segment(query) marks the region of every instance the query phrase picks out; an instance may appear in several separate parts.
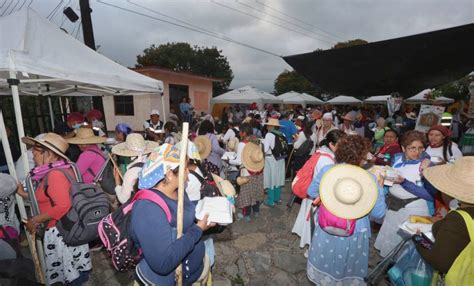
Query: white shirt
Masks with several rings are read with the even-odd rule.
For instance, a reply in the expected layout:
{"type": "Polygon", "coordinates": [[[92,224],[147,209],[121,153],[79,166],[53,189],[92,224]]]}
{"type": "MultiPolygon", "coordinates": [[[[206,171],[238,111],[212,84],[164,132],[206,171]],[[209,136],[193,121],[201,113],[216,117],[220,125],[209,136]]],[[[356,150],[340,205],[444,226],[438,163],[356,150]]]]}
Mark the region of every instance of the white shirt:
{"type": "Polygon", "coordinates": [[[134,190],[134,186],[138,179],[139,173],[142,169],[142,167],[134,167],[133,165],[140,162],[144,163],[146,160],[146,156],[142,156],[133,161],[127,166],[127,170],[124,175],[123,178],[122,186],[118,185],[114,188],[118,199],[121,204],[125,203],[131,198],[131,194],[134,190]]]}
{"type": "Polygon", "coordinates": [[[275,146],[275,142],[276,136],[271,132],[267,132],[267,133],[263,141],[265,155],[272,155],[272,150],[275,146]]]}
{"type": "MultiPolygon", "coordinates": [[[[197,201],[201,199],[201,193],[200,188],[201,190],[201,184],[199,180],[196,176],[189,172],[188,179],[185,190],[189,197],[190,201],[197,201]]],[[[195,172],[201,176],[203,176],[203,175],[199,168],[196,167],[194,171],[195,172]]]]}
{"type": "Polygon", "coordinates": [[[156,130],[160,130],[164,128],[163,127],[160,120],[159,120],[157,124],[153,124],[151,120],[150,121],[149,123],[148,120],[145,120],[143,124],[143,126],[145,130],[151,127],[152,128],[156,130]]]}
{"type": "Polygon", "coordinates": [[[330,149],[325,146],[324,146],[319,149],[319,150],[322,154],[323,153],[330,155],[333,159],[332,160],[326,156],[320,156],[314,169],[313,176],[314,179],[317,175],[322,169],[324,167],[328,165],[334,165],[335,163],[335,158],[334,160],[335,155],[334,154],[330,149]]]}
{"type": "MultiPolygon", "coordinates": [[[[236,137],[236,135],[233,129],[231,128],[229,128],[225,134],[222,141],[223,141],[226,145],[228,141],[236,137]]],[[[235,129],[238,131],[239,131],[238,127],[232,127],[235,129]]]]}
{"type": "MultiPolygon", "coordinates": [[[[296,149],[300,148],[302,144],[306,141],[306,136],[304,132],[302,131],[301,131],[298,136],[297,140],[295,141],[293,145],[295,149],[296,149]]],[[[317,139],[315,134],[313,132],[310,137],[310,141],[311,139],[313,142],[313,146],[310,152],[310,155],[314,154],[316,147],[317,143],[317,139]]]]}
{"type": "MultiPolygon", "coordinates": [[[[458,146],[455,142],[452,142],[451,149],[452,153],[451,157],[448,149],[447,151],[448,162],[451,158],[452,159],[456,160],[462,157],[463,157],[463,155],[458,146]]],[[[443,151],[443,146],[433,148],[429,145],[427,149],[426,148],[426,153],[430,155],[432,157],[438,157],[444,160],[443,151]]]]}

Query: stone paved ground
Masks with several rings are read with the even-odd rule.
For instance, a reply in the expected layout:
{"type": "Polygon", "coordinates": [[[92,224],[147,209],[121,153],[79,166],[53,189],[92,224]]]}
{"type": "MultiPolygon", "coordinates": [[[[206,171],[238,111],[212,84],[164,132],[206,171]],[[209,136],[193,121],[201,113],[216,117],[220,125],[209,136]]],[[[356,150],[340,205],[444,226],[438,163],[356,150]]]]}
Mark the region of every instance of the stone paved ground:
{"type": "MultiPolygon", "coordinates": [[[[216,261],[213,271],[213,285],[220,286],[229,285],[311,285],[306,276],[306,260],[303,255],[304,251],[299,248],[299,237],[291,233],[292,228],[299,209],[299,204],[294,205],[291,211],[287,211],[285,204],[288,199],[290,191],[288,187],[283,193],[283,204],[274,208],[261,207],[261,216],[249,222],[241,221],[236,222],[215,238],[216,261]]],[[[93,252],[93,270],[90,283],[94,285],[133,285],[132,275],[128,273],[116,273],[110,265],[110,260],[104,250],[99,252],[93,252]]],[[[380,260],[377,254],[373,249],[368,266],[372,267],[380,260]]],[[[383,280],[379,285],[388,285],[383,280]]]]}

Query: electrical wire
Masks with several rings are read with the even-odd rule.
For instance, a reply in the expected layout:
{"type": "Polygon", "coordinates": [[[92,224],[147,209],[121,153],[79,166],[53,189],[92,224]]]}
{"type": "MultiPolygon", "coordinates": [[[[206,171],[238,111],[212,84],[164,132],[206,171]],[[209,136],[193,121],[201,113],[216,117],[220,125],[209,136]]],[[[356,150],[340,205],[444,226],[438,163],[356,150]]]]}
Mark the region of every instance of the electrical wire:
{"type": "MultiPolygon", "coordinates": [[[[62,10],[62,9],[64,6],[61,7],[61,4],[60,7],[57,9],[56,10],[50,18],[50,22],[51,20],[53,23],[54,19],[59,11],[62,10]]],[[[62,5],[63,1],[63,0],[61,2],[62,5]]]]}
{"type": "Polygon", "coordinates": [[[52,15],[60,6],[63,2],[65,0],[61,0],[55,8],[48,14],[47,19],[49,19],[52,15]]]}
{"type": "Polygon", "coordinates": [[[20,6],[19,10],[21,10],[24,6],[28,0],[24,0],[23,4],[20,6]]]}
{"type": "Polygon", "coordinates": [[[234,1],[240,5],[241,5],[251,9],[259,12],[263,14],[274,18],[286,23],[294,26],[311,33],[316,35],[319,36],[325,37],[331,40],[339,40],[335,38],[334,37],[319,33],[316,32],[305,27],[295,23],[287,20],[283,18],[269,13],[263,10],[244,3],[242,3],[237,0],[234,1]]]}
{"type": "Polygon", "coordinates": [[[11,5],[12,3],[13,5],[14,0],[12,0],[7,6],[0,16],[9,15],[7,14],[6,13],[11,5]]]}
{"type": "Polygon", "coordinates": [[[0,5],[0,9],[2,9],[5,4],[6,4],[8,0],[4,0],[3,4],[0,5]]]}
{"type": "Polygon", "coordinates": [[[272,7],[258,0],[255,2],[267,8],[287,17],[297,21],[308,26],[318,30],[325,33],[329,35],[331,35],[339,39],[344,40],[344,39],[334,34],[322,29],[315,26],[307,22],[301,20],[286,13],[272,7]]]}
{"type": "MultiPolygon", "coordinates": [[[[11,10],[11,11],[6,13],[6,15],[11,15],[9,14],[13,13],[13,10],[14,12],[16,8],[21,1],[21,0],[17,1],[16,3],[11,10]]],[[[8,9],[7,10],[8,12],[8,9]]]]}
{"type": "Polygon", "coordinates": [[[249,44],[232,39],[228,37],[220,36],[214,33],[211,33],[191,27],[172,22],[167,20],[152,16],[136,11],[104,2],[100,0],[97,0],[97,3],[100,3],[118,9],[144,17],[152,19],[172,25],[203,34],[239,45],[252,49],[277,57],[281,58],[281,55],[253,46],[249,44]]]}
{"type": "Polygon", "coordinates": [[[319,38],[317,38],[307,34],[291,28],[289,28],[279,24],[265,19],[246,12],[223,4],[221,3],[216,2],[213,0],[210,2],[228,9],[239,13],[245,15],[252,17],[271,24],[279,27],[283,29],[297,33],[307,37],[310,38],[331,44],[331,45],[335,43],[334,41],[329,41],[319,38]]]}

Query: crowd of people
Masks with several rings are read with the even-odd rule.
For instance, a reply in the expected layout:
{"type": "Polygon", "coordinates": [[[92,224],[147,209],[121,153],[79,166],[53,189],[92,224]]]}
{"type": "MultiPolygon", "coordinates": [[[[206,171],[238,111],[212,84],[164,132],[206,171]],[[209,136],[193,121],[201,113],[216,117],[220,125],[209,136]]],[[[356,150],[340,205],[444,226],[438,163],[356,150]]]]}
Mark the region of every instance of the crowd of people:
{"type": "MultiPolygon", "coordinates": [[[[184,285],[207,285],[215,259],[213,237],[224,228],[205,217],[196,220],[195,209],[199,201],[207,197],[221,196],[226,198],[233,207],[236,219],[251,224],[258,217],[262,206],[272,208],[282,203],[282,193],[292,180],[293,193],[300,189],[301,206],[292,231],[301,237],[300,248],[306,248],[307,274],[310,281],[318,285],[363,285],[368,274],[369,238],[376,234],[375,247],[384,258],[408,236],[400,230],[400,225],[415,218],[427,219],[432,226],[431,247],[416,243],[416,249],[426,262],[445,279],[448,285],[463,275],[472,277],[472,265],[459,259],[474,242],[474,157],[470,157],[474,141],[466,139],[462,132],[452,133],[452,126],[434,125],[426,134],[415,130],[416,110],[385,115],[383,110],[352,107],[336,108],[332,107],[283,110],[271,105],[259,111],[254,103],[248,108],[237,106],[224,109],[221,118],[204,115],[197,120],[192,116],[193,108],[184,98],[179,107],[181,116],[172,113],[172,120],[162,122],[158,110],[151,110],[141,129],[135,131],[125,122],[115,126],[115,139],[107,138],[100,111],[92,110],[85,115],[74,111],[53,132],[21,139],[29,148],[26,155],[32,168],[28,173],[18,159],[17,167],[20,180],[29,180],[32,184],[20,184],[4,173],[0,184],[1,208],[0,215],[2,232],[9,231],[20,237],[20,224],[14,209],[14,194],[37,201],[39,211],[24,222],[28,231],[34,235],[42,229],[47,282],[81,286],[87,282],[92,268],[90,252],[101,248],[104,241],[102,235],[78,245],[69,245],[64,240],[64,233],[58,224],[74,206],[70,191],[79,182],[90,185],[99,184],[99,180],[112,179],[115,189],[107,193],[113,220],[123,219],[131,247],[139,250],[138,258],[128,257],[137,285],[175,285],[175,269],[182,263],[184,285]],[[185,191],[182,236],[177,238],[179,162],[183,139],[178,126],[179,122],[189,122],[191,129],[187,150],[185,191]],[[111,178],[103,178],[107,163],[113,169],[111,178]],[[153,199],[142,199],[147,189],[157,197],[153,199]],[[461,275],[457,272],[460,268],[469,270],[461,275]],[[23,185],[32,186],[34,190],[26,190],[23,185]]],[[[1,259],[15,259],[18,254],[0,239],[1,259]]],[[[472,121],[456,127],[469,136],[472,121]]],[[[121,256],[114,253],[111,261],[118,270],[121,256]]],[[[105,245],[111,254],[115,250],[105,245]]]]}

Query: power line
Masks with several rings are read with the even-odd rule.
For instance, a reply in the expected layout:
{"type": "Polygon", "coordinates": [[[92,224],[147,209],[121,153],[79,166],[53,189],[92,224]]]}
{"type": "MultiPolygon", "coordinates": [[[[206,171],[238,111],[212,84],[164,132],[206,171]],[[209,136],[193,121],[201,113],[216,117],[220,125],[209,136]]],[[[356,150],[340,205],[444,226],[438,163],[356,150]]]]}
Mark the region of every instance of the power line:
{"type": "Polygon", "coordinates": [[[61,0],[55,8],[48,14],[47,19],[49,19],[52,15],[59,7],[63,2],[65,0],[61,0]]]}
{"type": "Polygon", "coordinates": [[[21,0],[17,1],[15,5],[14,5],[12,9],[9,13],[7,11],[7,15],[10,15],[14,10],[15,12],[16,7],[17,7],[21,0]]]}
{"type": "Polygon", "coordinates": [[[24,6],[28,0],[24,0],[23,4],[20,6],[19,10],[21,10],[24,6]]]}
{"type": "Polygon", "coordinates": [[[334,41],[330,42],[323,39],[317,38],[307,34],[291,28],[289,28],[279,24],[265,19],[246,12],[220,3],[216,2],[213,0],[210,2],[228,9],[239,13],[245,15],[252,17],[271,24],[279,27],[302,35],[313,39],[325,42],[330,44],[334,44],[334,41]]]}
{"type": "Polygon", "coordinates": [[[320,36],[325,37],[331,40],[339,40],[335,38],[334,37],[323,34],[318,33],[305,27],[295,23],[287,20],[283,18],[269,13],[263,10],[244,3],[242,3],[237,0],[235,0],[235,2],[243,6],[247,7],[251,9],[259,12],[265,15],[267,15],[276,19],[294,26],[311,33],[320,36]]]}
{"type": "Polygon", "coordinates": [[[6,13],[11,5],[12,3],[13,5],[14,0],[12,0],[7,6],[0,16],[9,15],[7,14],[6,13]]]}
{"type": "Polygon", "coordinates": [[[4,0],[3,4],[0,5],[0,9],[2,9],[5,4],[6,4],[8,0],[4,0]]]}
{"type": "Polygon", "coordinates": [[[61,7],[62,6],[63,0],[61,1],[61,5],[56,10],[50,18],[50,21],[54,22],[53,21],[59,11],[63,9],[62,8],[65,6],[61,7]]]}
{"type": "Polygon", "coordinates": [[[316,29],[325,33],[329,35],[332,35],[338,38],[339,39],[343,40],[344,39],[334,34],[317,27],[307,22],[301,20],[286,13],[272,7],[258,0],[255,2],[267,8],[287,17],[297,21],[301,23],[316,29]]]}
{"type": "Polygon", "coordinates": [[[156,17],[151,16],[143,13],[125,8],[101,1],[102,0],[97,0],[97,4],[98,3],[112,7],[138,15],[152,19],[172,25],[176,26],[203,34],[239,45],[252,49],[277,57],[281,58],[281,56],[274,53],[239,41],[223,36],[217,35],[219,34],[206,32],[192,27],[186,26],[172,22],[156,17]]]}

